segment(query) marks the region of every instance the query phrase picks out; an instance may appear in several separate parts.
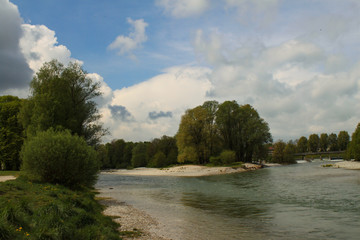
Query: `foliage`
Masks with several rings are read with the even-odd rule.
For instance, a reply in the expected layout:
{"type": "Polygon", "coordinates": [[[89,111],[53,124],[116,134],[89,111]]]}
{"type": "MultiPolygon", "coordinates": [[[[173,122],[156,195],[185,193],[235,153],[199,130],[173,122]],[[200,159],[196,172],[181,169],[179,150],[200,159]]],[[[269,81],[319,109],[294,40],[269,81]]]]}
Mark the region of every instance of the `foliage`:
{"type": "Polygon", "coordinates": [[[297,142],[297,152],[300,153],[304,153],[308,151],[308,141],[306,137],[302,136],[297,142]]]}
{"type": "Polygon", "coordinates": [[[96,104],[93,99],[101,95],[99,83],[94,83],[91,79],[87,77],[85,72],[78,63],[71,63],[65,68],[59,61],[54,60],[44,64],[36,74],[30,85],[32,94],[22,107],[19,117],[28,136],[33,136],[39,131],[45,131],[50,128],[59,129],[68,129],[74,134],[84,137],[88,144],[95,145],[100,141],[100,139],[106,132],[98,122],[100,116],[97,111],[96,104]]]}
{"type": "Polygon", "coordinates": [[[176,139],[174,137],[164,136],[162,137],[153,139],[147,146],[147,159],[150,159],[149,166],[154,167],[164,167],[173,164],[177,163],[177,158],[178,152],[176,143],[176,139]],[[153,161],[156,154],[160,153],[159,152],[163,153],[165,157],[164,161],[156,162],[158,161],[153,161]]]}
{"type": "Polygon", "coordinates": [[[166,156],[162,151],[158,151],[153,157],[150,161],[149,167],[165,167],[170,165],[166,156]]]}
{"type": "Polygon", "coordinates": [[[146,153],[147,149],[147,144],[143,142],[140,142],[136,144],[132,151],[131,165],[135,168],[140,167],[146,167],[147,165],[147,157],[146,153]]]}
{"type": "Polygon", "coordinates": [[[320,135],[319,144],[320,150],[323,152],[327,151],[328,147],[328,135],[327,133],[323,133],[320,135]]]}
{"type": "Polygon", "coordinates": [[[319,148],[320,140],[319,136],[316,134],[311,134],[309,137],[308,144],[308,148],[310,152],[317,152],[319,148]]]}
{"type": "Polygon", "coordinates": [[[19,154],[21,147],[23,143],[23,128],[19,122],[17,117],[21,107],[23,101],[17,97],[13,96],[1,96],[0,99],[0,170],[19,170],[21,164],[19,154]]]}
{"type": "Polygon", "coordinates": [[[335,133],[331,133],[329,136],[328,140],[329,148],[330,151],[336,151],[338,150],[338,146],[337,135],[335,133]]]}
{"type": "Polygon", "coordinates": [[[25,143],[20,154],[23,161],[22,169],[27,177],[31,180],[61,184],[72,187],[83,185],[90,186],[95,183],[99,165],[95,150],[87,144],[83,138],[76,136],[72,136],[70,132],[68,131],[55,132],[52,128],[44,132],[40,132],[35,136],[28,139],[25,143]]]}
{"type": "Polygon", "coordinates": [[[220,157],[222,163],[225,164],[230,164],[235,162],[236,160],[236,153],[234,151],[228,150],[223,150],[225,151],[221,152],[220,157]]]}
{"type": "Polygon", "coordinates": [[[285,163],[296,163],[295,156],[294,158],[294,154],[296,151],[296,145],[292,142],[291,141],[287,144],[281,140],[278,140],[274,145],[274,150],[272,158],[272,161],[278,163],[284,164],[285,163]]]}
{"type": "Polygon", "coordinates": [[[338,135],[338,140],[337,138],[338,145],[338,149],[341,151],[343,151],[347,149],[350,141],[350,137],[347,131],[340,131],[338,135]]]}
{"type": "Polygon", "coordinates": [[[350,159],[355,159],[355,161],[360,161],[360,123],[359,123],[356,128],[353,134],[352,135],[351,141],[349,145],[349,147],[347,151],[347,158],[350,159]]]}
{"type": "Polygon", "coordinates": [[[95,193],[87,189],[76,190],[72,190],[60,185],[43,184],[27,182],[26,179],[20,177],[19,179],[2,183],[0,185],[0,239],[8,240],[17,239],[82,239],[87,240],[94,239],[120,239],[117,229],[120,226],[110,218],[102,214],[103,208],[94,198],[95,193]]]}

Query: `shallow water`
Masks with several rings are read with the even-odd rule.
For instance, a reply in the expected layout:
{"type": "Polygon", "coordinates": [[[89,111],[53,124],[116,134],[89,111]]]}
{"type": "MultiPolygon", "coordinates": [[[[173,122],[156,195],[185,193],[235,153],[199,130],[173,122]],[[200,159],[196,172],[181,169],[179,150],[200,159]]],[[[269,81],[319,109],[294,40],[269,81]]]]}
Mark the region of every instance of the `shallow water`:
{"type": "Polygon", "coordinates": [[[139,177],[101,174],[96,187],[102,189],[106,195],[133,205],[138,208],[144,210],[157,219],[160,224],[159,234],[174,239],[323,239],[359,239],[360,231],[360,171],[328,168],[320,167],[327,162],[317,162],[270,168],[236,174],[204,177],[139,177]]]}

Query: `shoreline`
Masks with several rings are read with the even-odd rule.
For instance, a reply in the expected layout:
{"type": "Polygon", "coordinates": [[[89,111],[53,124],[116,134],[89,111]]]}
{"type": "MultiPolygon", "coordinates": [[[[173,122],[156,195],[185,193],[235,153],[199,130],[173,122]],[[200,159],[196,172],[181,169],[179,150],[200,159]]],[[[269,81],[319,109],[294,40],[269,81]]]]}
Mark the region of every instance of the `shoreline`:
{"type": "Polygon", "coordinates": [[[7,176],[0,176],[0,182],[4,182],[9,180],[13,180],[17,178],[16,177],[11,175],[7,176]]]}
{"type": "Polygon", "coordinates": [[[131,205],[124,202],[120,202],[104,195],[107,194],[98,189],[100,191],[99,198],[105,198],[97,201],[104,206],[105,206],[105,210],[103,212],[104,215],[112,217],[114,221],[120,224],[119,233],[122,239],[127,240],[133,239],[142,240],[173,240],[162,236],[158,233],[159,225],[158,221],[151,216],[146,212],[138,209],[131,205]]]}
{"type": "Polygon", "coordinates": [[[256,164],[246,163],[240,167],[211,167],[196,165],[184,165],[167,168],[160,168],[162,169],[154,168],[137,168],[130,170],[123,169],[109,170],[103,171],[100,173],[107,174],[123,175],[134,176],[165,176],[188,177],[196,177],[217,175],[228,174],[243,172],[255,170],[262,168],[262,166],[256,164]]]}
{"type": "Polygon", "coordinates": [[[350,170],[360,170],[360,162],[352,161],[343,161],[341,162],[336,163],[332,166],[335,168],[342,168],[350,170]]]}

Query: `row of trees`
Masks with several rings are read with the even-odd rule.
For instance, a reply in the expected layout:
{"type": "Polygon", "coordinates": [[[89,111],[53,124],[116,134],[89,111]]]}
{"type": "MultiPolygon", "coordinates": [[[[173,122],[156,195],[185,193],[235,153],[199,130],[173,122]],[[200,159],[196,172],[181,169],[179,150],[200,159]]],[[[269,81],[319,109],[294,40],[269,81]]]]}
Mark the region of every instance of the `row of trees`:
{"type": "Polygon", "coordinates": [[[350,141],[350,137],[347,131],[340,131],[338,135],[337,136],[334,132],[328,135],[327,133],[322,133],[319,138],[319,134],[311,134],[307,140],[307,138],[303,136],[296,141],[297,143],[297,149],[296,147],[297,152],[301,153],[308,152],[315,152],[322,151],[320,152],[333,151],[345,151],[348,147],[348,145],[350,141]]]}
{"type": "Polygon", "coordinates": [[[113,141],[104,145],[100,145],[98,148],[99,158],[102,165],[102,168],[106,169],[113,168],[122,168],[145,167],[145,166],[152,167],[164,167],[173,164],[177,163],[177,158],[178,152],[176,144],[176,139],[173,137],[164,136],[161,138],[156,138],[149,142],[139,142],[135,143],[131,142],[127,142],[122,139],[113,141]]]}

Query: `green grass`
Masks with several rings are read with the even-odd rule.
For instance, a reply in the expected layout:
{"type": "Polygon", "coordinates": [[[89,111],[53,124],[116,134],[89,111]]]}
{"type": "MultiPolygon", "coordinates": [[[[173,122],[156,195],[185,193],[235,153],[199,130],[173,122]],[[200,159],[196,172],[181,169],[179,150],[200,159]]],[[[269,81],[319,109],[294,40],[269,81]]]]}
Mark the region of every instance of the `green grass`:
{"type": "Polygon", "coordinates": [[[19,175],[20,171],[0,171],[0,176],[16,176],[17,177],[19,175]]]}
{"type": "Polygon", "coordinates": [[[120,226],[109,217],[102,215],[103,206],[98,203],[95,199],[95,192],[89,189],[72,190],[60,185],[33,183],[28,181],[21,176],[17,180],[0,183],[0,239],[8,240],[25,239],[75,239],[79,240],[98,239],[110,240],[121,239],[117,229],[120,226]]]}

